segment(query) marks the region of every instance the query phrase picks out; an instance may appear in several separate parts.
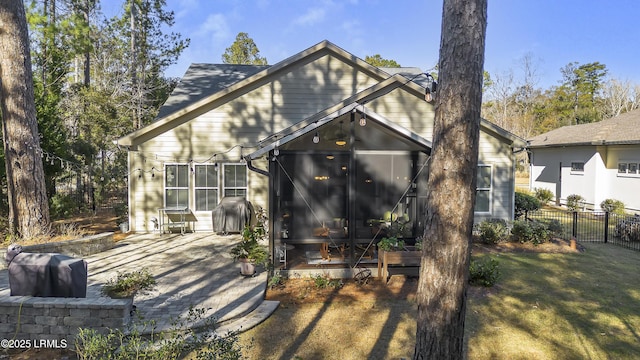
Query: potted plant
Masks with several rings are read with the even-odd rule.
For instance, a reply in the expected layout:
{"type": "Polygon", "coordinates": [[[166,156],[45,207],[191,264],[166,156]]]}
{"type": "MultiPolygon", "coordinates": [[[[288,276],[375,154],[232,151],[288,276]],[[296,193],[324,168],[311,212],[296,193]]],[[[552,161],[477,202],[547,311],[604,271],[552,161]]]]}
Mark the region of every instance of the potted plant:
{"type": "Polygon", "coordinates": [[[261,245],[258,241],[263,239],[266,235],[264,228],[260,226],[253,227],[248,225],[242,230],[242,240],[235,246],[231,250],[234,261],[239,261],[241,266],[241,274],[247,276],[253,276],[255,273],[255,268],[256,264],[268,264],[269,256],[268,252],[265,246],[261,245]]]}

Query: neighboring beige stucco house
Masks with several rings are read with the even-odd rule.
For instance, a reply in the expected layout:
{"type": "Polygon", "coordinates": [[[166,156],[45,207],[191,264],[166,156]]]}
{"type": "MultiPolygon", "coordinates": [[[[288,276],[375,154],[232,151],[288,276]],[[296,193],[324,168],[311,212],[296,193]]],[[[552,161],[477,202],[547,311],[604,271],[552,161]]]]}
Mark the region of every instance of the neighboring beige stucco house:
{"type": "MultiPolygon", "coordinates": [[[[434,105],[425,100],[425,92],[430,80],[417,68],[382,69],[373,66],[331,43],[324,41],[272,66],[193,64],[160,111],[155,122],[118,140],[118,144],[129,149],[129,221],[132,232],[153,232],[159,208],[181,206],[189,209],[189,230],[212,231],[211,211],[224,196],[243,196],[267,211],[270,221],[272,251],[286,247],[303,259],[316,244],[328,241],[342,244],[341,251],[379,240],[374,231],[385,218],[385,213],[393,212],[404,219],[404,236],[412,239],[421,234],[426,188],[426,161],[430,152],[433,129],[434,105]]],[[[520,138],[482,119],[480,143],[478,194],[476,221],[486,218],[513,219],[515,152],[526,144],[520,138]]],[[[348,250],[346,264],[353,264],[357,252],[348,250]]]]}
{"type": "Polygon", "coordinates": [[[529,139],[531,171],[530,184],[531,189],[540,188],[550,189],[555,195],[557,203],[565,204],[567,196],[574,194],[581,195],[585,200],[588,208],[600,210],[600,203],[608,198],[623,201],[628,210],[640,212],[640,132],[640,110],[635,110],[600,122],[562,127],[529,139]]]}

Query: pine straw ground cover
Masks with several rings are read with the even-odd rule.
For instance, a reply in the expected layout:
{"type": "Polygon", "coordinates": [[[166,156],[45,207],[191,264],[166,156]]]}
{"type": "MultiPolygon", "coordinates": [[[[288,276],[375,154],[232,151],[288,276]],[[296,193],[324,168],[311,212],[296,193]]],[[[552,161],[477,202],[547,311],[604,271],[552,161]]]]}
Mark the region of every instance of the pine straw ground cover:
{"type": "MultiPolygon", "coordinates": [[[[537,247],[474,245],[473,257],[491,256],[499,261],[502,275],[494,288],[469,288],[465,341],[468,359],[640,359],[640,253],[605,244],[589,244],[574,251],[563,240],[537,247]]],[[[415,341],[415,320],[417,309],[415,302],[417,278],[393,277],[387,286],[377,281],[361,286],[349,281],[340,289],[329,288],[317,289],[313,281],[306,279],[289,279],[281,287],[268,291],[267,297],[283,302],[274,314],[262,324],[241,335],[241,343],[247,344],[252,340],[253,346],[246,354],[247,359],[392,359],[411,358],[415,341]]]]}

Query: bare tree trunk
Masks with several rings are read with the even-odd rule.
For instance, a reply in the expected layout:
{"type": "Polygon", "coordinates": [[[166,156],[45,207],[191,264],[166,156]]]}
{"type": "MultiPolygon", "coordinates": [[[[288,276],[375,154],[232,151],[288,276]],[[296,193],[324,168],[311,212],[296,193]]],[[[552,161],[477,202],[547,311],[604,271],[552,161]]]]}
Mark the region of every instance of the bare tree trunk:
{"type": "Polygon", "coordinates": [[[417,298],[418,310],[416,341],[414,359],[464,359],[463,341],[466,306],[466,290],[469,274],[470,244],[475,204],[479,133],[487,10],[487,0],[445,0],[443,6],[443,18],[439,66],[439,85],[436,101],[433,145],[428,184],[427,213],[417,298]]]}
{"type": "Polygon", "coordinates": [[[24,6],[22,0],[0,0],[0,23],[2,27],[0,34],[0,111],[2,119],[6,173],[7,173],[9,213],[9,232],[24,237],[35,235],[48,229],[50,221],[40,144],[37,126],[28,31],[24,6]]]}

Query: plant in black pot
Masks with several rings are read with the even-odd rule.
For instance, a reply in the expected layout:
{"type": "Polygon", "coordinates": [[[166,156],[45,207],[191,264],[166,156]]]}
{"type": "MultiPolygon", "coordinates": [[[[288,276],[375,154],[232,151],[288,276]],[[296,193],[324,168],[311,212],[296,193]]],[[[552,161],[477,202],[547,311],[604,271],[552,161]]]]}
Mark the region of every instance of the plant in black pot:
{"type": "Polygon", "coordinates": [[[253,227],[248,225],[242,230],[242,240],[230,250],[234,260],[240,262],[241,268],[241,274],[247,276],[253,276],[255,273],[255,265],[260,264],[267,265],[269,260],[269,255],[266,247],[259,243],[267,236],[263,226],[257,226],[253,227]]]}

